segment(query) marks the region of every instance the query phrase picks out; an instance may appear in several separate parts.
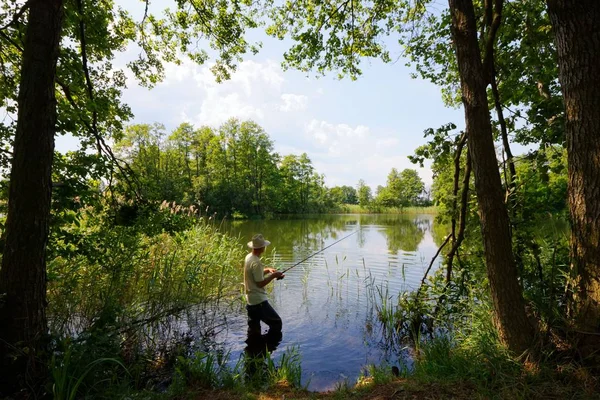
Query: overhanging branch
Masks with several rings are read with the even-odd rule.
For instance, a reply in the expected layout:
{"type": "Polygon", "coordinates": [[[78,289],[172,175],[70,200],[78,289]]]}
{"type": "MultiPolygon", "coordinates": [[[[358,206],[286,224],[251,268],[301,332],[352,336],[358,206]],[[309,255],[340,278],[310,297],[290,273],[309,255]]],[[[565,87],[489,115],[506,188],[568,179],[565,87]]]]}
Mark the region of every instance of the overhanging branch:
{"type": "Polygon", "coordinates": [[[13,18],[7,24],[0,28],[0,30],[4,30],[11,26],[12,25],[17,23],[20,18],[29,8],[32,0],[28,0],[21,7],[13,16],[13,18]]]}

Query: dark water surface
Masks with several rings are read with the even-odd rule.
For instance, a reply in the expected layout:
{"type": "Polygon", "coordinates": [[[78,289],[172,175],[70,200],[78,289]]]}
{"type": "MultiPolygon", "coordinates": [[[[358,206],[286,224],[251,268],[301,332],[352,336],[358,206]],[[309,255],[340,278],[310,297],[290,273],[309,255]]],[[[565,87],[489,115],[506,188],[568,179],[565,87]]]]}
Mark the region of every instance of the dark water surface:
{"type": "MultiPolygon", "coordinates": [[[[270,265],[282,270],[352,233],[352,235],[286,273],[285,279],[269,284],[270,302],[283,319],[283,339],[272,355],[277,360],[285,350],[295,346],[301,355],[302,365],[302,384],[308,383],[309,390],[327,390],[346,380],[353,384],[363,368],[369,364],[379,365],[382,361],[399,365],[399,359],[407,357],[404,350],[390,347],[383,338],[382,327],[377,318],[377,308],[383,300],[396,304],[398,292],[417,288],[430,261],[436,251],[442,234],[435,231],[434,217],[430,215],[335,215],[281,220],[235,221],[223,227],[235,235],[239,235],[241,245],[245,245],[254,233],[261,233],[273,244],[267,248],[266,258],[270,265]]],[[[240,308],[229,320],[228,329],[220,333],[217,340],[231,350],[230,358],[235,364],[246,345],[246,311],[240,308]]],[[[439,264],[439,259],[432,270],[439,264]]]]}

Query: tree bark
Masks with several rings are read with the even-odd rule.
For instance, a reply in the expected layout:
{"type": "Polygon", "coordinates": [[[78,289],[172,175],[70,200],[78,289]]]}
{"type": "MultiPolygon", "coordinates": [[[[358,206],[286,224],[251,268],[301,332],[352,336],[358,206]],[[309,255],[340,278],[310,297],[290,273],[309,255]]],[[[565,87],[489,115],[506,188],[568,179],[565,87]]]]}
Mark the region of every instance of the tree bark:
{"type": "Polygon", "coordinates": [[[47,323],[45,311],[46,303],[46,272],[45,251],[48,238],[51,194],[51,171],[53,158],[56,117],[55,76],[63,12],[62,0],[31,0],[21,70],[21,77],[18,99],[18,118],[14,146],[10,183],[5,245],[0,273],[0,393],[9,394],[25,387],[35,388],[40,386],[46,376],[47,354],[46,349],[47,323]]]}
{"type": "Polygon", "coordinates": [[[547,0],[548,12],[552,23],[558,52],[559,78],[562,88],[566,112],[566,139],[568,155],[568,195],[572,230],[571,239],[571,267],[574,280],[573,295],[570,308],[576,327],[581,331],[600,332],[600,2],[596,0],[547,0]]]}
{"type": "Polygon", "coordinates": [[[533,329],[526,316],[522,291],[517,278],[517,271],[512,249],[508,213],[504,202],[501,181],[494,146],[491,122],[486,93],[487,72],[484,68],[477,39],[476,22],[472,0],[449,0],[450,11],[452,15],[452,26],[459,71],[468,138],[468,146],[472,161],[486,263],[496,322],[501,340],[513,352],[519,354],[526,350],[533,341],[533,329]]]}

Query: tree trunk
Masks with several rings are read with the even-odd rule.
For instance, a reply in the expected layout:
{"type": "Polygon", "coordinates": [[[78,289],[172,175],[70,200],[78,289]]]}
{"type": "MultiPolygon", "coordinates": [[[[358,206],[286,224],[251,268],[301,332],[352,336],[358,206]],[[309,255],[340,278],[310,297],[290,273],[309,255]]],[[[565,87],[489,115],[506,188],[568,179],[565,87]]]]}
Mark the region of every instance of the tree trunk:
{"type": "Polygon", "coordinates": [[[45,251],[48,238],[51,194],[51,172],[54,148],[54,139],[56,119],[55,76],[63,12],[61,0],[33,0],[29,10],[29,16],[23,54],[18,101],[18,117],[10,179],[8,211],[6,226],[6,238],[0,275],[0,393],[9,394],[26,387],[37,388],[46,377],[46,363],[48,355],[45,348],[47,332],[46,308],[46,274],[45,251]]]}
{"type": "Polygon", "coordinates": [[[526,350],[532,342],[533,330],[526,316],[522,291],[517,278],[517,271],[511,245],[511,240],[507,210],[504,202],[501,181],[494,146],[491,122],[486,93],[486,75],[481,58],[477,37],[476,23],[472,0],[448,0],[452,17],[453,38],[455,43],[466,123],[469,150],[472,160],[486,262],[491,293],[495,311],[496,322],[501,339],[510,350],[518,354],[526,350]]]}
{"type": "Polygon", "coordinates": [[[562,88],[566,111],[566,139],[568,154],[568,195],[572,229],[571,240],[571,265],[574,282],[574,293],[570,307],[577,329],[595,333],[600,332],[600,2],[596,0],[547,0],[548,10],[554,31],[558,54],[559,78],[562,88]]]}

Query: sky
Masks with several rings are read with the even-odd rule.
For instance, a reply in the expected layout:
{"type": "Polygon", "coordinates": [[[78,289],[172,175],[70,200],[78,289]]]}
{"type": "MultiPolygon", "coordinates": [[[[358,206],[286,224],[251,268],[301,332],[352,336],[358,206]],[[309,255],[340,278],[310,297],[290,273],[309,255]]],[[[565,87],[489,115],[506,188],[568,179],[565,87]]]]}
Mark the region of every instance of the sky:
{"type": "MultiPolygon", "coordinates": [[[[427,81],[410,78],[411,69],[406,66],[399,45],[389,46],[394,63],[386,64],[377,60],[367,60],[362,64],[363,75],[355,81],[337,79],[334,71],[323,77],[280,68],[284,53],[290,43],[273,39],[264,34],[258,33],[253,35],[264,43],[262,49],[256,56],[247,56],[229,81],[217,84],[210,70],[212,60],[202,66],[185,59],[181,65],[167,64],[165,80],[150,90],[139,86],[130,72],[123,99],[131,108],[135,116],[131,123],[163,123],[169,132],[183,122],[189,122],[198,127],[205,125],[217,127],[229,118],[250,119],[262,126],[274,143],[275,151],[282,155],[307,153],[317,173],[324,174],[326,186],[349,185],[355,187],[360,179],[375,190],[378,185],[385,185],[387,176],[393,167],[400,171],[406,168],[415,168],[428,187],[432,182],[431,170],[411,163],[407,158],[418,147],[426,143],[423,132],[427,128],[435,128],[452,121],[461,129],[464,125],[464,115],[461,109],[446,108],[442,102],[440,89],[427,81]]],[[[141,19],[143,2],[131,0],[117,0],[119,4],[141,19]]],[[[73,138],[57,138],[57,150],[63,151],[75,149],[77,144],[73,138]]],[[[114,64],[117,69],[133,58],[134,52],[130,49],[117,57],[114,64]]],[[[152,12],[156,12],[172,2],[162,0],[151,2],[152,12]]]]}

